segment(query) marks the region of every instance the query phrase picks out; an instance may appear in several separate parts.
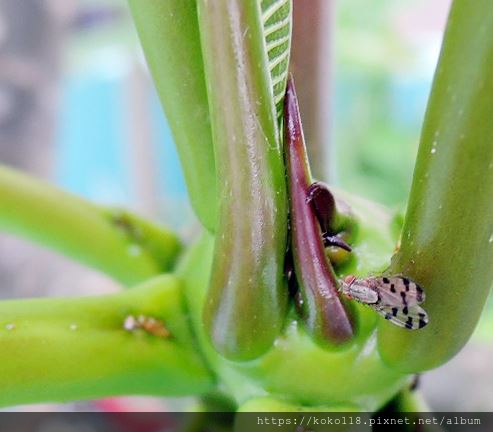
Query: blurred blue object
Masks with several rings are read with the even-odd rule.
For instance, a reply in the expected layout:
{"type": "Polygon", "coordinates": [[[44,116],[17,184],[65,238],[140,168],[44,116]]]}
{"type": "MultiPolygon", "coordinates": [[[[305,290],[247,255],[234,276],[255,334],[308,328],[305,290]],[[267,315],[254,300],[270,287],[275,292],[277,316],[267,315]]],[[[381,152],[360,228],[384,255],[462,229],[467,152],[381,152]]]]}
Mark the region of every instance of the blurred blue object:
{"type": "Polygon", "coordinates": [[[130,201],[130,186],[129,165],[126,153],[123,149],[128,145],[122,126],[125,120],[121,81],[94,74],[86,76],[77,75],[67,78],[62,88],[62,100],[60,111],[56,180],[63,187],[77,194],[102,202],[114,204],[123,204],[130,201]]]}
{"type": "Polygon", "coordinates": [[[158,98],[154,91],[151,99],[153,120],[153,124],[156,131],[155,135],[157,138],[155,143],[155,147],[158,159],[158,163],[160,175],[158,179],[159,185],[159,190],[165,192],[167,197],[174,198],[180,198],[187,199],[187,191],[177,151],[173,141],[172,135],[158,98]]]}
{"type": "MultiPolygon", "coordinates": [[[[132,119],[131,111],[134,107],[128,106],[128,100],[125,96],[125,79],[117,76],[111,77],[94,73],[86,76],[77,74],[64,82],[59,127],[56,178],[59,185],[75,193],[100,202],[116,205],[131,205],[138,201],[138,197],[133,196],[133,174],[130,147],[139,143],[132,143],[128,135],[129,130],[128,119],[132,119]]],[[[150,123],[152,140],[151,149],[156,158],[156,167],[158,172],[157,187],[159,194],[155,199],[167,198],[187,200],[186,189],[179,161],[169,128],[156,95],[153,90],[149,98],[150,123]]]]}
{"type": "Polygon", "coordinates": [[[419,131],[423,119],[428,97],[431,87],[431,73],[429,77],[424,77],[414,76],[406,77],[395,75],[391,76],[389,82],[391,99],[390,102],[390,111],[391,117],[390,121],[396,125],[412,131],[419,131]]]}
{"type": "Polygon", "coordinates": [[[130,208],[144,215],[161,221],[184,235],[193,228],[195,219],[189,203],[180,163],[169,127],[150,79],[132,56],[122,63],[118,56],[113,57],[109,54],[91,67],[69,75],[62,83],[62,94],[58,127],[55,178],[60,187],[99,203],[130,208]]]}

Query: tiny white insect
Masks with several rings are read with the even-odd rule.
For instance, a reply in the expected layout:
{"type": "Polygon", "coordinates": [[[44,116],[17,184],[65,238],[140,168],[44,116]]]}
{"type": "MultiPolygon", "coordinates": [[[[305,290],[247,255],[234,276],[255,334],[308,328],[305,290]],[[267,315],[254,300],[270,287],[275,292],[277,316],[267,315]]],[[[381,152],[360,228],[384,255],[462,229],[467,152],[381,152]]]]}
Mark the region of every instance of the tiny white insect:
{"type": "Polygon", "coordinates": [[[425,295],[423,290],[417,283],[403,276],[379,277],[372,277],[361,279],[356,278],[355,276],[349,275],[343,281],[340,288],[342,292],[346,297],[367,305],[380,314],[386,319],[396,325],[410,330],[422,328],[428,324],[429,320],[428,316],[425,310],[419,306],[425,299],[425,295]]]}

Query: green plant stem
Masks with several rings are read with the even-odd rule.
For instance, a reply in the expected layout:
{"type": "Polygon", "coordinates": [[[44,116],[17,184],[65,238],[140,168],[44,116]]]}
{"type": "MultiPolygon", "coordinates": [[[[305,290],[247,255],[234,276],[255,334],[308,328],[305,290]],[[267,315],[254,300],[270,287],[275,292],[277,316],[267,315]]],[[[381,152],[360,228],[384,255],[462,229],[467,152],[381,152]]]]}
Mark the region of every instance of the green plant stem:
{"type": "Polygon", "coordinates": [[[379,348],[388,365],[401,370],[415,372],[439,366],[459,351],[469,338],[476,325],[493,282],[493,21],[493,3],[489,0],[478,0],[473,2],[455,1],[450,12],[448,25],[425,120],[408,208],[403,229],[400,249],[393,259],[390,272],[406,274],[424,287],[427,297],[424,306],[430,318],[430,324],[420,331],[410,332],[382,323],[379,332],[379,348]]]}
{"type": "MultiPolygon", "coordinates": [[[[211,345],[202,322],[203,305],[206,301],[214,250],[214,238],[209,234],[204,234],[194,246],[187,250],[177,267],[177,272],[184,284],[184,292],[197,339],[208,362],[217,374],[221,382],[221,390],[233,398],[240,405],[253,398],[270,395],[274,398],[282,395],[283,400],[309,407],[326,406],[355,405],[364,411],[373,411],[378,409],[396,394],[409,381],[408,377],[384,365],[376,347],[376,332],[377,316],[370,308],[359,307],[360,327],[352,345],[346,350],[328,350],[314,343],[292,311],[288,315],[284,328],[270,351],[254,361],[237,362],[224,359],[211,345]]],[[[393,245],[388,228],[389,219],[381,208],[363,200],[345,195],[345,200],[351,204],[356,217],[362,221],[354,250],[357,255],[358,268],[352,270],[364,274],[371,269],[380,269],[386,264],[393,245]]],[[[242,312],[239,319],[248,320],[248,314],[242,312]]]]}
{"type": "Polygon", "coordinates": [[[0,370],[0,405],[5,405],[98,398],[115,395],[143,394],[169,396],[179,396],[205,393],[213,388],[213,379],[194,349],[188,319],[184,311],[181,286],[174,276],[165,275],[154,279],[134,289],[114,295],[69,299],[43,299],[0,302],[0,345],[2,349],[2,366],[0,370]],[[152,317],[163,323],[171,334],[167,339],[141,330],[124,330],[124,322],[129,315],[152,317]]]}
{"type": "Polygon", "coordinates": [[[270,397],[260,397],[258,398],[254,398],[247,401],[239,407],[238,412],[280,412],[278,413],[287,412],[336,412],[354,412],[361,411],[361,407],[348,403],[332,406],[304,406],[301,404],[297,404],[287,401],[270,397]]]}
{"type": "Polygon", "coordinates": [[[287,209],[285,173],[273,98],[259,2],[246,2],[242,0],[216,1],[198,0],[199,18],[212,123],[218,181],[219,219],[210,287],[204,311],[204,319],[215,348],[226,357],[245,360],[258,356],[268,349],[281,330],[287,306],[287,290],[284,279],[284,261],[287,239],[287,209]]]}
{"type": "Polygon", "coordinates": [[[180,243],[175,235],[163,228],[156,226],[128,213],[117,210],[104,209],[89,203],[80,198],[60,190],[48,184],[6,167],[0,165],[0,229],[32,240],[54,249],[61,253],[110,275],[125,285],[130,285],[144,280],[170,269],[180,249],[180,243]]]}
{"type": "Polygon", "coordinates": [[[314,406],[309,407],[281,399],[270,397],[259,397],[248,401],[241,405],[235,417],[235,425],[234,432],[248,432],[256,429],[260,426],[263,431],[267,432],[320,431],[328,432],[333,430],[339,432],[348,432],[356,430],[362,432],[371,430],[370,426],[364,426],[363,422],[368,422],[370,415],[361,416],[361,407],[348,403],[336,405],[314,406]],[[360,419],[362,424],[356,426],[343,421],[344,414],[339,415],[335,413],[349,413],[351,412],[360,412],[360,419]],[[331,425],[326,425],[327,417],[331,417],[333,422],[331,425]],[[298,426],[304,420],[306,427],[298,426]],[[303,413],[311,413],[310,419],[308,419],[309,415],[304,416],[303,413]],[[274,417],[267,413],[276,413],[274,417]],[[333,427],[334,421],[337,426],[333,427]],[[331,413],[329,416],[324,413],[331,413]],[[325,426],[318,426],[323,423],[325,426]],[[264,416],[260,413],[266,413],[264,416]],[[320,413],[318,416],[314,413],[320,413]]]}
{"type": "Polygon", "coordinates": [[[208,104],[198,26],[196,4],[196,0],[128,0],[147,60],[179,153],[192,205],[204,226],[213,232],[216,224],[216,183],[213,146],[208,104]]]}

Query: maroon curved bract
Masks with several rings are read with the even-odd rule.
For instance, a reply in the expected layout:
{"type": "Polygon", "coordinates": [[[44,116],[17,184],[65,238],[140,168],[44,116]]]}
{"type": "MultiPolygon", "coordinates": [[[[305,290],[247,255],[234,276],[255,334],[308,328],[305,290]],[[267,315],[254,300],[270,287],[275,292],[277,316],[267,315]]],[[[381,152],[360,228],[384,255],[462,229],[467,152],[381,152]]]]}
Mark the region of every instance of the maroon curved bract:
{"type": "Polygon", "coordinates": [[[292,240],[292,252],[294,260],[295,273],[299,286],[302,303],[302,317],[308,330],[319,342],[337,344],[343,343],[351,339],[354,333],[353,326],[353,321],[347,307],[339,297],[337,280],[331,265],[326,256],[322,238],[321,229],[313,206],[309,204],[309,189],[312,182],[307,157],[296,94],[292,78],[289,79],[285,101],[285,154],[289,185],[292,240]]]}

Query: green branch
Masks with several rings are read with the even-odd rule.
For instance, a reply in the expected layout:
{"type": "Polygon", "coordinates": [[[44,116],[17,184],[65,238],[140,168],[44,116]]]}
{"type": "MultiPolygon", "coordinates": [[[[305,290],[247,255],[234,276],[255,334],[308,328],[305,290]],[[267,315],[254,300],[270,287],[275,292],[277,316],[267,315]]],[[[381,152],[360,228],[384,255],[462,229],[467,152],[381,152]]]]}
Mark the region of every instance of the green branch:
{"type": "Polygon", "coordinates": [[[203,225],[213,232],[216,224],[216,181],[214,156],[208,104],[198,26],[196,4],[196,0],[128,0],[147,60],[179,153],[192,205],[203,225]]]}
{"type": "MultiPolygon", "coordinates": [[[[202,310],[206,302],[214,250],[214,238],[209,234],[205,234],[183,256],[176,271],[182,281],[194,331],[203,353],[221,381],[221,390],[232,397],[239,405],[252,398],[267,396],[278,397],[293,404],[300,404],[306,407],[355,405],[364,411],[376,411],[409,382],[409,377],[388,367],[383,363],[376,347],[376,314],[363,306],[359,307],[360,327],[351,347],[345,351],[324,349],[314,342],[297,320],[293,310],[288,315],[284,327],[272,349],[254,361],[238,362],[224,359],[211,345],[202,322],[202,310]]],[[[388,230],[388,218],[382,208],[371,203],[349,196],[344,196],[355,211],[355,216],[362,221],[354,249],[357,256],[355,267],[350,270],[366,275],[370,269],[384,268],[393,245],[388,230]]],[[[243,312],[239,317],[251,317],[243,312]]]]}
{"type": "Polygon", "coordinates": [[[390,366],[407,371],[418,371],[433,368],[445,362],[460,350],[469,338],[476,325],[493,282],[493,34],[493,3],[489,0],[477,0],[473,2],[457,1],[453,4],[425,120],[400,249],[393,259],[392,270],[396,273],[402,272],[419,282],[425,289],[427,297],[424,306],[430,318],[430,324],[420,331],[410,332],[382,323],[379,334],[380,351],[390,366]]]}
{"type": "Polygon", "coordinates": [[[177,236],[163,228],[155,226],[129,213],[116,210],[104,209],[89,203],[80,198],[60,190],[48,184],[0,165],[0,229],[26,238],[52,248],[61,253],[110,275],[124,284],[131,285],[168,270],[173,264],[180,247],[177,236]]]}
{"type": "Polygon", "coordinates": [[[251,359],[265,352],[272,344],[283,324],[288,300],[283,273],[287,238],[287,206],[285,173],[264,36],[264,29],[259,2],[236,0],[214,2],[198,0],[198,8],[212,123],[218,182],[219,219],[208,301],[205,305],[204,314],[205,323],[215,348],[227,358],[251,359]],[[241,315],[252,317],[246,320],[238,319],[241,315]]]}
{"type": "Polygon", "coordinates": [[[0,406],[51,401],[62,401],[98,398],[115,395],[145,394],[149,395],[178,396],[204,393],[212,389],[213,379],[194,348],[188,320],[183,309],[181,286],[175,277],[165,275],[157,278],[139,287],[119,294],[89,298],[26,300],[0,302],[0,345],[2,349],[2,366],[0,370],[0,406]],[[170,333],[168,338],[156,331],[128,327],[129,316],[151,318],[170,333]]]}

